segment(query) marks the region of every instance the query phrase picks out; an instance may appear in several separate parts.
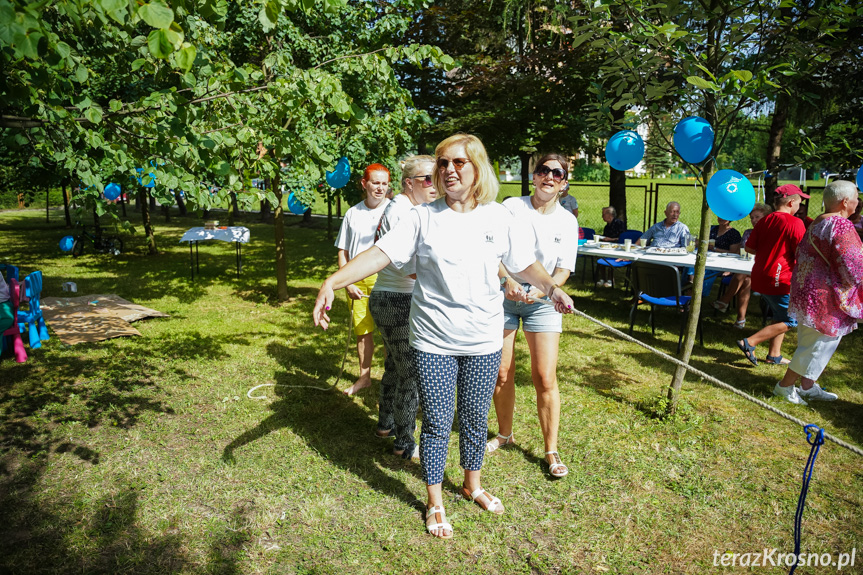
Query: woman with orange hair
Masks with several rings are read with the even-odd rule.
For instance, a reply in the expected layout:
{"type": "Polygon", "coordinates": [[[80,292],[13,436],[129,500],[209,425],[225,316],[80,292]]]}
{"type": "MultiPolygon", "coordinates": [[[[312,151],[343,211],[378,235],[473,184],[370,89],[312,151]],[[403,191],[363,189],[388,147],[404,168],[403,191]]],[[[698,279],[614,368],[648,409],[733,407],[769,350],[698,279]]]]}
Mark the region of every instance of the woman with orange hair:
{"type": "MultiPolygon", "coordinates": [[[[389,187],[390,177],[389,169],[378,163],[367,166],[360,184],[363,190],[363,200],[349,209],[345,215],[335,245],[338,249],[338,264],[341,269],[357,255],[373,246],[375,233],[387,203],[386,193],[389,187]]],[[[368,299],[377,277],[375,273],[346,286],[347,295],[352,301],[352,319],[353,331],[357,338],[357,349],[361,376],[345,392],[348,396],[371,385],[371,365],[374,348],[373,334],[375,326],[368,307],[368,299]]],[[[389,436],[391,429],[378,429],[377,434],[381,437],[389,436]]]]}

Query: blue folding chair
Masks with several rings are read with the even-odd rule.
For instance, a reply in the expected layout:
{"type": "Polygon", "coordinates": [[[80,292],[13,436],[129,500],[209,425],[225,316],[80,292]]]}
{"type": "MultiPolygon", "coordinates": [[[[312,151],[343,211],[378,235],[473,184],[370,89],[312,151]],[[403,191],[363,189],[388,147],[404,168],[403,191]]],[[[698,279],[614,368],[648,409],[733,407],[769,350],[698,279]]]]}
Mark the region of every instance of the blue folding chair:
{"type": "Polygon", "coordinates": [[[19,268],[11,264],[0,264],[0,272],[2,272],[7,282],[13,279],[19,282],[19,268]]]}
{"type": "MultiPolygon", "coordinates": [[[[634,263],[630,260],[626,260],[616,261],[615,259],[607,258],[599,258],[597,261],[597,265],[609,267],[613,269],[627,267],[634,263]]],[[[621,234],[617,243],[623,244],[626,239],[630,239],[634,243],[640,238],[643,232],[636,230],[627,230],[621,234]]],[[[611,273],[612,289],[614,286],[614,272],[611,273]]],[[[628,273],[626,280],[628,284],[628,273]]]]}
{"type": "MultiPolygon", "coordinates": [[[[650,314],[649,321],[653,335],[655,335],[655,327],[654,314],[657,307],[675,308],[681,317],[677,350],[679,354],[682,343],[682,339],[687,317],[690,311],[692,296],[683,295],[683,289],[680,282],[680,273],[677,267],[643,262],[635,262],[633,266],[633,282],[634,290],[633,305],[630,312],[630,336],[633,333],[635,318],[639,305],[650,304],[650,314]]],[[[707,296],[711,291],[717,276],[716,272],[708,272],[703,283],[703,297],[707,296]]],[[[699,314],[697,329],[702,347],[703,347],[703,331],[699,314]]]]}
{"type": "MultiPolygon", "coordinates": [[[[590,262],[592,273],[592,278],[595,274],[594,268],[593,264],[594,258],[590,256],[581,256],[584,257],[582,267],[582,281],[584,283],[587,264],[588,260],[590,262]]],[[[581,227],[581,231],[583,232],[584,238],[579,239],[590,240],[594,239],[595,235],[595,229],[591,228],[581,227]]]]}
{"type": "Polygon", "coordinates": [[[30,349],[36,349],[41,347],[41,341],[49,341],[49,336],[46,323],[43,317],[40,304],[42,288],[42,271],[34,271],[26,276],[24,280],[24,295],[21,299],[22,304],[26,303],[28,307],[27,311],[20,308],[17,315],[18,327],[20,333],[28,332],[30,349]]]}

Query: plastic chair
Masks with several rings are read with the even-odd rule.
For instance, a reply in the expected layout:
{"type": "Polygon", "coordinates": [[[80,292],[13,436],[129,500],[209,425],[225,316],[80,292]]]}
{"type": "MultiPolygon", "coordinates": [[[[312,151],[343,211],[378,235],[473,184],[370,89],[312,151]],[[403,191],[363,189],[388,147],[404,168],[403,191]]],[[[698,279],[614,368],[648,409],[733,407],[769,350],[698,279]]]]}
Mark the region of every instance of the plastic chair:
{"type": "MultiPolygon", "coordinates": [[[[639,306],[644,303],[650,304],[650,315],[649,320],[653,336],[655,333],[655,326],[654,315],[657,306],[676,308],[681,316],[680,328],[677,349],[677,353],[680,352],[687,315],[690,311],[692,296],[683,295],[683,289],[680,283],[680,272],[676,267],[642,262],[636,262],[633,266],[633,280],[634,292],[633,305],[630,312],[630,327],[629,332],[632,336],[635,320],[635,316],[639,306]]],[[[716,273],[706,276],[703,285],[703,298],[709,294],[717,277],[716,273]]],[[[700,342],[703,348],[703,330],[699,313],[697,328],[700,342]]]]}
{"type": "MultiPolygon", "coordinates": [[[[626,260],[616,261],[615,259],[605,258],[599,258],[597,261],[597,265],[609,267],[613,269],[627,267],[634,263],[630,260],[626,260]]],[[[634,243],[640,238],[643,232],[636,230],[627,230],[619,236],[617,243],[623,244],[626,239],[630,240],[634,243]]],[[[612,289],[614,286],[614,272],[611,273],[612,289]]],[[[628,280],[628,273],[626,280],[628,284],[628,280]]]]}
{"type": "MultiPolygon", "coordinates": [[[[20,331],[17,323],[13,321],[13,325],[0,334],[0,355],[8,347],[12,348],[16,362],[21,363],[25,362],[28,357],[24,347],[23,341],[20,335],[20,331]]],[[[12,304],[13,317],[17,317],[17,315],[20,299],[20,286],[17,280],[11,278],[8,282],[10,290],[10,300],[12,304]]]]}
{"type": "Polygon", "coordinates": [[[34,271],[26,276],[24,280],[24,295],[21,299],[21,303],[27,303],[28,310],[18,310],[17,317],[19,333],[24,333],[25,328],[28,332],[30,349],[37,349],[41,347],[41,341],[46,341],[50,339],[45,321],[43,317],[40,304],[42,288],[42,271],[34,271]]]}
{"type": "Polygon", "coordinates": [[[3,272],[5,278],[7,282],[12,279],[19,281],[19,268],[11,264],[0,264],[0,272],[3,272]]]}
{"type": "MultiPolygon", "coordinates": [[[[590,240],[594,239],[595,235],[595,229],[591,228],[581,227],[579,229],[579,239],[590,240]]],[[[583,259],[582,272],[582,282],[584,282],[586,272],[587,262],[590,261],[592,273],[592,277],[595,276],[595,272],[593,263],[594,259],[592,256],[582,256],[586,259],[583,259]]]]}

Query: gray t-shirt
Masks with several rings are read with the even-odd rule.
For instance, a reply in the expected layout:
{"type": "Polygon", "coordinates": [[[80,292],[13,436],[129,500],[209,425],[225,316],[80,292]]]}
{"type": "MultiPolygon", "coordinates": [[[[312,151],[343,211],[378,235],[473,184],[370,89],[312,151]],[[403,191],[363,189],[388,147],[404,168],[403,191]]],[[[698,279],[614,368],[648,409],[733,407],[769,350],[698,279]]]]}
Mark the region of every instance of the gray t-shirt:
{"type": "Polygon", "coordinates": [[[4,302],[11,299],[10,290],[5,280],[0,273],[0,302],[4,302]]]}

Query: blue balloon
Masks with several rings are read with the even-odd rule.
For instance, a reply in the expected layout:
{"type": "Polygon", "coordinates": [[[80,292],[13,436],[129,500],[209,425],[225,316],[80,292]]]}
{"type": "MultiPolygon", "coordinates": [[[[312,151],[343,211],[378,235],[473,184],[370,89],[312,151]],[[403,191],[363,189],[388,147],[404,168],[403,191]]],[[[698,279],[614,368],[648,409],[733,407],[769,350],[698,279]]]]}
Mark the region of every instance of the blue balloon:
{"type": "Polygon", "coordinates": [[[712,149],[714,141],[714,131],[708,122],[702,118],[695,116],[682,119],[675,127],[673,138],[674,148],[685,161],[691,164],[697,164],[707,159],[712,149]]]}
{"type": "Polygon", "coordinates": [[[71,251],[74,245],[74,236],[65,236],[60,240],[59,244],[60,248],[63,252],[67,252],[71,251]]]}
{"type": "MultiPolygon", "coordinates": [[[[146,188],[155,188],[155,173],[150,172],[146,175],[149,175],[151,179],[148,184],[143,184],[142,176],[137,176],[138,184],[146,188]]],[[[144,169],[141,168],[136,168],[136,172],[142,174],[144,169]]]]}
{"type": "Polygon", "coordinates": [[[333,171],[326,171],[326,182],[333,188],[338,189],[343,187],[349,182],[351,170],[349,160],[343,156],[338,161],[333,171]]]}
{"type": "Polygon", "coordinates": [[[856,182],[858,189],[858,193],[863,193],[863,166],[862,166],[858,169],[856,177],[856,182]]]}
{"type": "Polygon", "coordinates": [[[643,140],[635,131],[620,131],[613,135],[609,140],[606,147],[606,158],[611,167],[622,172],[633,168],[643,159],[645,148],[643,140]]]}
{"type": "Polygon", "coordinates": [[[303,215],[307,209],[307,207],[299,201],[296,197],[294,192],[291,192],[288,197],[288,207],[291,212],[296,215],[303,215]]]}
{"type": "Polygon", "coordinates": [[[755,191],[752,184],[745,176],[734,170],[725,169],[717,172],[710,178],[706,191],[706,199],[711,210],[720,218],[731,221],[742,219],[752,211],[755,203],[755,191]]]}
{"type": "Polygon", "coordinates": [[[104,189],[104,193],[106,200],[113,201],[119,198],[121,194],[121,188],[119,184],[113,183],[109,183],[104,189]]]}

